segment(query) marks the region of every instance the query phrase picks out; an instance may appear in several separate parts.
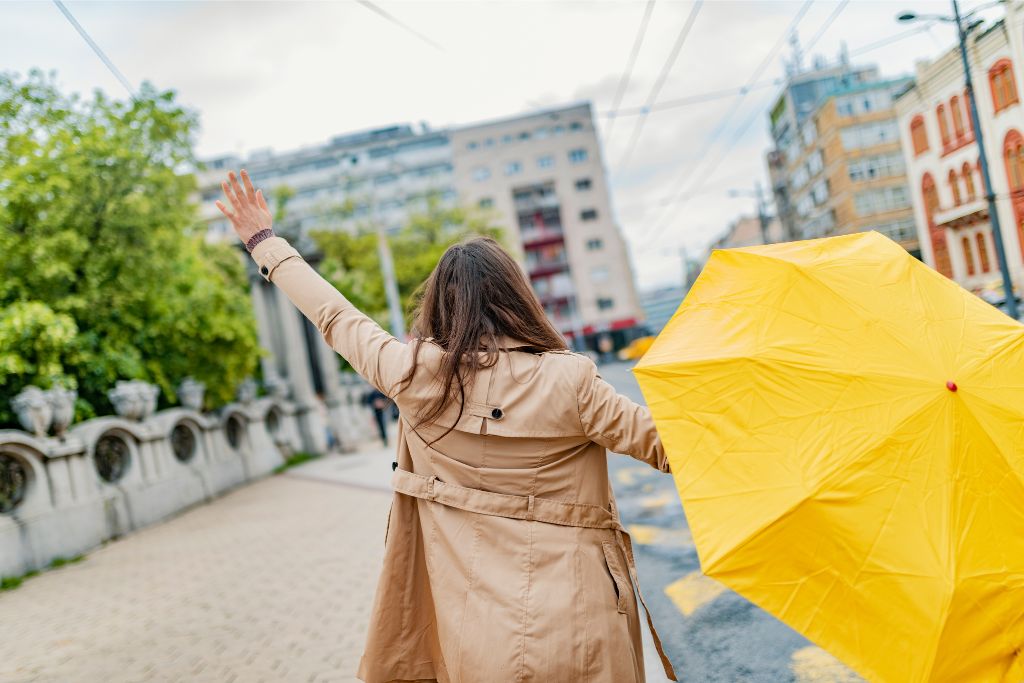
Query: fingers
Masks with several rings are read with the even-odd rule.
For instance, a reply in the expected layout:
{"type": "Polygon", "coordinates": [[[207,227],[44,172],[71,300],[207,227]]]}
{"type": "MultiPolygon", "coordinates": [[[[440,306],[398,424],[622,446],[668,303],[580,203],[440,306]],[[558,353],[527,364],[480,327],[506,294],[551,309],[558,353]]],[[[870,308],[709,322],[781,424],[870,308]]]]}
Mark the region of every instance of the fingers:
{"type": "Polygon", "coordinates": [[[215,203],[216,207],[231,221],[234,222],[235,218],[234,213],[233,215],[219,199],[215,203]]]}
{"type": "Polygon", "coordinates": [[[262,193],[262,190],[256,190],[256,198],[258,203],[261,208],[269,213],[269,208],[267,203],[262,193]]]}
{"type": "Polygon", "coordinates": [[[246,169],[241,169],[241,176],[246,194],[247,199],[256,202],[255,190],[246,169]]]}
{"type": "Polygon", "coordinates": [[[235,193],[236,196],[244,205],[245,201],[245,194],[238,181],[236,174],[232,170],[228,174],[232,189],[235,193]]]}
{"type": "Polygon", "coordinates": [[[238,197],[236,197],[234,192],[226,181],[222,181],[221,186],[223,191],[236,213],[241,212],[242,207],[242,203],[238,197]]]}

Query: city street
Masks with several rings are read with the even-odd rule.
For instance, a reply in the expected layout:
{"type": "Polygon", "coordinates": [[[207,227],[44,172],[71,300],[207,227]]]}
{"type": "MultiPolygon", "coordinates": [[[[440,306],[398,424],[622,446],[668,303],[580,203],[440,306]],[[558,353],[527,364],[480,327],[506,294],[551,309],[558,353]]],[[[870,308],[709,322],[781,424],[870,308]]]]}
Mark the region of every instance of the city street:
{"type": "MultiPolygon", "coordinates": [[[[612,456],[609,463],[623,523],[630,529],[636,549],[641,587],[673,663],[686,680],[713,683],[779,683],[785,681],[827,683],[849,683],[862,680],[827,653],[745,599],[700,574],[698,560],[672,478],[629,458],[612,456]]],[[[601,375],[621,392],[640,402],[644,400],[627,363],[601,365],[601,375]]]]}

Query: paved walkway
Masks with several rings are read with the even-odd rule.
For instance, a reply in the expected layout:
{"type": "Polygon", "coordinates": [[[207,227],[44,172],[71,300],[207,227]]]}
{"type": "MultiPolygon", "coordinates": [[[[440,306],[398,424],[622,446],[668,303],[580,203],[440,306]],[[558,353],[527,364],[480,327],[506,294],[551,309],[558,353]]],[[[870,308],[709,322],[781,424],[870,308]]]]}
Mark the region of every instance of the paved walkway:
{"type": "MultiPolygon", "coordinates": [[[[390,499],[391,449],[378,449],[354,455],[326,457],[252,484],[91,552],[83,562],[43,573],[10,592],[0,593],[0,681],[7,683],[111,683],[173,681],[229,683],[354,681],[383,553],[383,538],[390,499]]],[[[645,643],[649,682],[663,681],[657,657],[648,636],[645,643]]]]}

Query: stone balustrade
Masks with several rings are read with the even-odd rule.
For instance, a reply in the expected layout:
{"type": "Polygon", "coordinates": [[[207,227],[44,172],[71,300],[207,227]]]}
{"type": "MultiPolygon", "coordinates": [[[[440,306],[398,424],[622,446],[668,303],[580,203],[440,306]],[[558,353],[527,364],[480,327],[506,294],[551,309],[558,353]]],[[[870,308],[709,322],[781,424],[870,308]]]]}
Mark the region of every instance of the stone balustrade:
{"type": "MultiPolygon", "coordinates": [[[[119,382],[109,395],[118,415],[97,417],[72,426],[76,392],[60,388],[45,391],[29,386],[11,402],[25,430],[0,430],[0,576],[16,576],[47,565],[53,558],[79,555],[108,540],[158,521],[252,479],[267,475],[306,443],[301,426],[302,409],[278,387],[267,396],[257,397],[257,384],[252,381],[243,382],[237,393],[238,400],[214,412],[201,412],[204,386],[187,377],[178,389],[180,406],[156,412],[157,387],[138,381],[119,382]]],[[[365,383],[343,379],[344,446],[351,448],[369,435],[371,421],[360,400],[365,383]]]]}

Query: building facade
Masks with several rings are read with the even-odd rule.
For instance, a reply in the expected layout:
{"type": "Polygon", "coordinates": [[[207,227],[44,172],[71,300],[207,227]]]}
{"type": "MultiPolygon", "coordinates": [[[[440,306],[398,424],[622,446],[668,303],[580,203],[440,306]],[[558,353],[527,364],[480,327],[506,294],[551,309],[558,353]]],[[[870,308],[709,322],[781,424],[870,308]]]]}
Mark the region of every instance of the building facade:
{"type": "MultiPolygon", "coordinates": [[[[960,53],[957,45],[934,61],[918,65],[914,85],[898,98],[896,105],[916,222],[925,261],[939,272],[993,301],[1001,298],[1002,283],[995,252],[985,190],[980,171],[979,152],[969,108],[960,53]]],[[[979,122],[983,132],[992,186],[1011,278],[1019,284],[1024,271],[1024,118],[1019,99],[1021,70],[1024,63],[1024,3],[1016,0],[1007,4],[1005,18],[988,27],[976,28],[968,38],[968,55],[971,64],[979,122]]]]}
{"type": "Polygon", "coordinates": [[[521,258],[534,289],[556,327],[576,345],[596,349],[601,336],[610,336],[618,348],[640,334],[643,319],[624,240],[615,222],[599,144],[589,103],[450,130],[456,190],[461,201],[491,211],[494,222],[503,228],[521,258]]]}
{"type": "Polygon", "coordinates": [[[752,246],[782,241],[785,237],[781,222],[777,217],[766,217],[764,227],[759,216],[741,216],[734,221],[725,232],[710,245],[710,249],[723,249],[752,246]]]}
{"type": "Polygon", "coordinates": [[[870,230],[877,230],[898,242],[912,254],[920,255],[894,103],[895,96],[908,86],[910,78],[880,79],[874,67],[858,68],[847,67],[845,72],[829,69],[816,79],[818,100],[812,104],[807,99],[803,113],[792,115],[789,121],[775,118],[772,123],[777,146],[769,155],[769,167],[777,205],[785,205],[785,211],[780,214],[789,239],[810,239],[870,230]]]}

